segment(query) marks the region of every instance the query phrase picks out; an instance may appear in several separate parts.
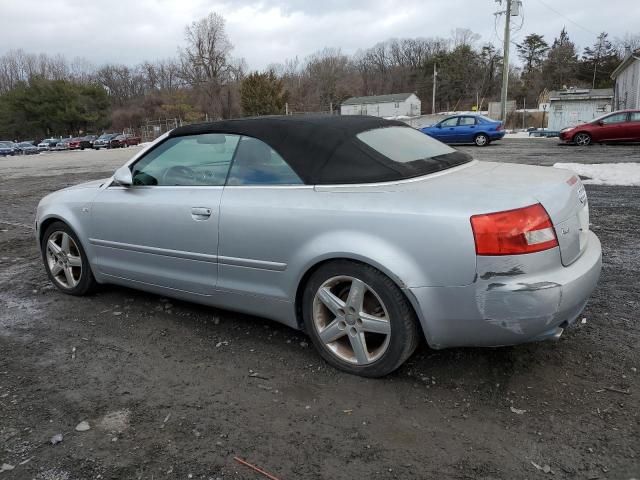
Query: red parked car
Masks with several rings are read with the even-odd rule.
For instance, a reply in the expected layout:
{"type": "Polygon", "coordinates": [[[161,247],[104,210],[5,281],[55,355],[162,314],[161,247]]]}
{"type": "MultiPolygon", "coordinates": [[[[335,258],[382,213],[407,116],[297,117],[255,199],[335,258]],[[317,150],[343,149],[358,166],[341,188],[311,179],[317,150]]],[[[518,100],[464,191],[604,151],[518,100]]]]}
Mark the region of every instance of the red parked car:
{"type": "Polygon", "coordinates": [[[640,142],[640,110],[624,110],[610,113],[597,118],[590,122],[561,130],[560,135],[560,140],[566,143],[572,143],[583,146],[601,142],[640,142]]]}
{"type": "Polygon", "coordinates": [[[136,136],[131,134],[122,134],[115,138],[119,142],[118,146],[122,147],[126,147],[130,146],[137,145],[141,142],[141,137],[136,136]]]}

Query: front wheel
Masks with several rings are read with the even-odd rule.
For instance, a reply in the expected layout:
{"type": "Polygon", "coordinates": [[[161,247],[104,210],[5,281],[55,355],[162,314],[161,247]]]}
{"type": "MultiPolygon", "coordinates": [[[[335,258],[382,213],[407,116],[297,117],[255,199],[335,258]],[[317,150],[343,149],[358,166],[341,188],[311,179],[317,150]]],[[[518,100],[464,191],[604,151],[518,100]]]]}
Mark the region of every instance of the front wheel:
{"type": "Polygon", "coordinates": [[[85,252],[77,236],[69,226],[62,222],[56,221],[46,229],[42,238],[41,250],[45,268],[50,279],[55,286],[65,293],[78,296],[85,295],[95,288],[97,284],[93,275],[85,252]]]}
{"type": "Polygon", "coordinates": [[[573,140],[576,145],[581,146],[586,146],[591,145],[592,141],[592,140],[591,136],[587,133],[585,132],[581,132],[575,135],[573,140]]]}
{"type": "Polygon", "coordinates": [[[474,141],[475,145],[481,147],[486,146],[489,144],[489,140],[488,135],[480,133],[482,134],[478,134],[474,137],[474,141]]]}
{"type": "Polygon", "coordinates": [[[405,296],[392,280],[373,267],[352,261],[341,260],[322,265],[309,279],[303,295],[303,316],[306,329],[320,355],[331,365],[349,373],[367,377],[381,377],[394,371],[414,352],[419,340],[419,331],[414,311],[405,296]]]}

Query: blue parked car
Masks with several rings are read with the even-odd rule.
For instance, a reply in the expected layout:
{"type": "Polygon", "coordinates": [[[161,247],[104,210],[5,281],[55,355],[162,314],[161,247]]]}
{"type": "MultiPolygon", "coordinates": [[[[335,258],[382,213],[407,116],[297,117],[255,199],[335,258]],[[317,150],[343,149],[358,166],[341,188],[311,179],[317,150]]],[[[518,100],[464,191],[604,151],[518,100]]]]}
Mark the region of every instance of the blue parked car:
{"type": "Polygon", "coordinates": [[[466,115],[457,115],[449,117],[433,125],[421,128],[420,131],[447,144],[460,143],[473,143],[478,146],[486,146],[492,141],[502,139],[506,133],[501,122],[479,115],[466,115]]]}

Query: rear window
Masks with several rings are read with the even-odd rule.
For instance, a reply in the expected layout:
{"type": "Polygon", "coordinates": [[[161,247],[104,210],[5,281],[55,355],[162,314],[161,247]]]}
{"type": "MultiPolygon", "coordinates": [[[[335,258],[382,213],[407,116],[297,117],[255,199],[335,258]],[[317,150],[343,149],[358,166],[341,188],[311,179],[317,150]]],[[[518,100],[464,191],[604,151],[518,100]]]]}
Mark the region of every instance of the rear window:
{"type": "Polygon", "coordinates": [[[366,131],[356,135],[359,140],[385,157],[397,163],[404,164],[412,164],[411,176],[418,176],[453,167],[470,161],[471,157],[450,147],[415,129],[408,127],[393,126],[366,131]]]}

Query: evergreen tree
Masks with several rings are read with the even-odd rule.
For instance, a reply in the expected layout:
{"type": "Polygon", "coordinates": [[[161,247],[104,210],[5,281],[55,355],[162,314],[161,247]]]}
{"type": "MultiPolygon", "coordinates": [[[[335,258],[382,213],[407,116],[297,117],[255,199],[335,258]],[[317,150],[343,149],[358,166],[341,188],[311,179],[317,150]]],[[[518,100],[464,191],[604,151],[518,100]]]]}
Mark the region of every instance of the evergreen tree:
{"type": "Polygon", "coordinates": [[[535,70],[539,69],[546,56],[549,46],[542,35],[533,33],[526,36],[522,43],[516,45],[519,57],[522,59],[525,65],[524,72],[526,74],[530,74],[535,70]]]}
{"type": "Polygon", "coordinates": [[[606,32],[601,32],[593,46],[585,48],[582,57],[583,62],[580,74],[582,80],[588,81],[592,88],[606,88],[612,86],[611,74],[616,67],[620,60],[618,53],[610,41],[606,32]]]}
{"type": "Polygon", "coordinates": [[[273,71],[269,71],[264,73],[253,72],[242,81],[240,89],[241,101],[242,108],[245,115],[253,116],[279,114],[283,114],[286,101],[286,95],[284,91],[282,80],[277,78],[273,71]]]}
{"type": "Polygon", "coordinates": [[[555,38],[553,43],[542,66],[543,76],[549,89],[560,89],[566,87],[576,86],[579,63],[578,56],[575,44],[571,41],[564,26],[558,38],[555,38]]]}

